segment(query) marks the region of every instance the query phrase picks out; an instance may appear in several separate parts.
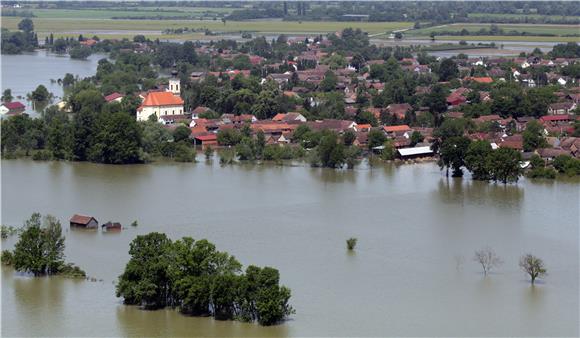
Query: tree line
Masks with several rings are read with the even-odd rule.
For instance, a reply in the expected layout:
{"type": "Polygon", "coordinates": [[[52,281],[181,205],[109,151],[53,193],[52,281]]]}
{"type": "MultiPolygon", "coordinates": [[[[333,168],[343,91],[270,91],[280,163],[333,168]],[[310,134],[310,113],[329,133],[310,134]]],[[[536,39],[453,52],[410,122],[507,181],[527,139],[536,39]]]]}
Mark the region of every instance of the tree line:
{"type": "Polygon", "coordinates": [[[217,251],[215,245],[206,240],[195,240],[187,236],[173,242],[165,234],[155,232],[138,236],[130,243],[129,253],[131,257],[119,279],[116,289],[117,298],[122,296],[126,305],[138,305],[146,309],[158,309],[166,307],[177,307],[183,314],[195,316],[210,316],[220,320],[237,320],[249,322],[256,321],[261,325],[273,325],[282,321],[295,312],[288,302],[291,295],[290,289],[279,285],[280,276],[278,270],[270,267],[261,268],[250,264],[242,274],[242,265],[232,256],[226,252],[217,251]]]}

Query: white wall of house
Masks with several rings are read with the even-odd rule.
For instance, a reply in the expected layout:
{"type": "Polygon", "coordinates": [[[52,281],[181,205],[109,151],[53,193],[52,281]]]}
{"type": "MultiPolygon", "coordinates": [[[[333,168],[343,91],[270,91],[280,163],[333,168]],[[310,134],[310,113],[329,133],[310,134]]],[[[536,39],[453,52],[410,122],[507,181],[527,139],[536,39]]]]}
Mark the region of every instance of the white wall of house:
{"type": "Polygon", "coordinates": [[[147,121],[149,117],[154,114],[157,116],[157,120],[160,116],[171,115],[183,115],[183,106],[179,105],[175,105],[173,106],[150,106],[142,107],[141,111],[137,111],[137,121],[147,121]]]}

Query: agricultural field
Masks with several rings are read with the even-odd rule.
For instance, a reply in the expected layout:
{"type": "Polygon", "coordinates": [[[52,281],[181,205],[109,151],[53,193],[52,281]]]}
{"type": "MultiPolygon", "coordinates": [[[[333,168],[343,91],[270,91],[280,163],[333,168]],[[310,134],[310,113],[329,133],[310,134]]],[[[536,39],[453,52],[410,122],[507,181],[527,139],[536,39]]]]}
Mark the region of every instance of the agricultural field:
{"type": "Polygon", "coordinates": [[[509,18],[522,19],[526,18],[533,19],[550,19],[554,20],[561,19],[580,19],[580,16],[567,16],[551,15],[529,14],[510,14],[488,13],[469,13],[468,16],[470,18],[509,18]]]}
{"type": "Polygon", "coordinates": [[[580,38],[576,37],[545,36],[498,36],[483,35],[479,36],[437,36],[436,39],[438,40],[455,41],[459,40],[478,41],[505,41],[507,42],[512,41],[539,42],[578,42],[580,38]]]}
{"type": "MultiPolygon", "coordinates": [[[[565,35],[580,34],[580,25],[559,25],[537,24],[497,24],[498,28],[502,29],[507,33],[511,31],[525,32],[533,35],[536,34],[551,34],[561,36],[565,35]]],[[[490,30],[491,24],[476,24],[462,23],[460,24],[454,24],[444,25],[414,30],[407,32],[409,35],[418,36],[428,36],[431,32],[454,31],[458,32],[464,29],[470,32],[476,32],[482,29],[490,30]]],[[[520,38],[529,38],[525,36],[520,38]]],[[[467,38],[471,39],[472,35],[467,38]]]]}
{"type": "Polygon", "coordinates": [[[181,8],[171,7],[162,7],[158,8],[152,7],[144,7],[137,10],[131,8],[101,9],[33,9],[29,11],[37,18],[64,19],[78,18],[91,19],[111,19],[117,17],[141,17],[148,16],[171,17],[188,17],[192,16],[197,17],[201,16],[206,17],[220,17],[231,12],[227,9],[195,7],[188,8],[186,7],[181,8]]]}
{"type": "MultiPolygon", "coordinates": [[[[263,21],[247,21],[241,22],[227,21],[225,24],[219,20],[126,20],[92,19],[74,17],[69,19],[55,18],[32,18],[37,32],[41,36],[51,33],[86,34],[97,34],[101,32],[113,32],[117,34],[129,34],[136,31],[143,31],[149,34],[159,34],[166,29],[174,29],[187,27],[191,29],[206,28],[215,32],[235,32],[246,31],[260,33],[281,33],[292,34],[327,33],[341,30],[347,27],[360,28],[370,34],[409,28],[414,24],[407,22],[304,22],[289,21],[285,22],[273,20],[263,21]]],[[[21,18],[13,17],[4,17],[2,21],[2,27],[15,30],[21,18]]]]}

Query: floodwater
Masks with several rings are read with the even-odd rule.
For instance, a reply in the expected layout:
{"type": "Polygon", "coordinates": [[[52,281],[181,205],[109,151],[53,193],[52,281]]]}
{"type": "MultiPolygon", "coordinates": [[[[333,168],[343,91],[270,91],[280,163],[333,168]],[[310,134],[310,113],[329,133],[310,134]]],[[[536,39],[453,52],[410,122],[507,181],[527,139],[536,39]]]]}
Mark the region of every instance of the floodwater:
{"type": "MultiPolygon", "coordinates": [[[[53,278],[33,278],[16,274],[9,268],[2,268],[2,336],[579,336],[579,186],[577,182],[524,180],[508,186],[445,178],[434,163],[338,171],[297,166],[239,165],[221,168],[217,163],[178,164],[166,163],[126,166],[20,160],[2,160],[2,224],[19,225],[35,211],[56,215],[65,226],[67,260],[78,264],[99,282],[53,278]],[[174,239],[184,236],[208,239],[237,257],[242,263],[273,266],[280,270],[282,283],[292,288],[291,302],[297,311],[288,322],[273,327],[184,316],[173,310],[145,311],[123,305],[114,295],[114,283],[128,261],[128,245],[135,236],[153,231],[165,232],[174,239]],[[129,227],[118,234],[69,230],[67,220],[74,213],[93,215],[101,222],[118,221],[129,227]],[[528,251],[544,259],[550,274],[533,288],[518,267],[518,257],[528,251]],[[505,263],[486,278],[472,259],[474,250],[491,245],[505,263]],[[354,253],[347,253],[345,239],[356,236],[359,242],[354,253]],[[140,223],[136,228],[128,226],[135,219],[140,223]]],[[[3,248],[11,248],[17,237],[2,241],[3,248]]]]}
{"type": "Polygon", "coordinates": [[[19,55],[2,55],[1,60],[1,83],[0,88],[2,92],[5,89],[10,88],[15,101],[19,101],[27,105],[27,110],[31,110],[31,103],[26,101],[26,95],[34,90],[40,84],[45,85],[49,91],[55,96],[54,103],[59,102],[63,95],[63,87],[55,81],[64,78],[66,73],[70,73],[81,78],[87,77],[95,75],[99,60],[106,57],[106,55],[98,54],[94,54],[90,56],[85,60],[72,59],[67,55],[60,55],[43,50],[39,50],[34,52],[26,53],[19,55]]]}

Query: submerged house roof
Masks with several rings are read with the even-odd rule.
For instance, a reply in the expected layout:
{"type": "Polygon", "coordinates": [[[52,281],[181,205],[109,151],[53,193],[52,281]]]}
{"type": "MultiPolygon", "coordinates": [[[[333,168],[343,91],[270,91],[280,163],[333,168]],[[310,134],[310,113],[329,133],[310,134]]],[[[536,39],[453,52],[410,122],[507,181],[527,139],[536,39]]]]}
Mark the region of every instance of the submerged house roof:
{"type": "Polygon", "coordinates": [[[87,225],[88,224],[93,220],[96,222],[98,221],[94,218],[95,217],[76,214],[71,217],[70,222],[71,223],[87,225]]]}

